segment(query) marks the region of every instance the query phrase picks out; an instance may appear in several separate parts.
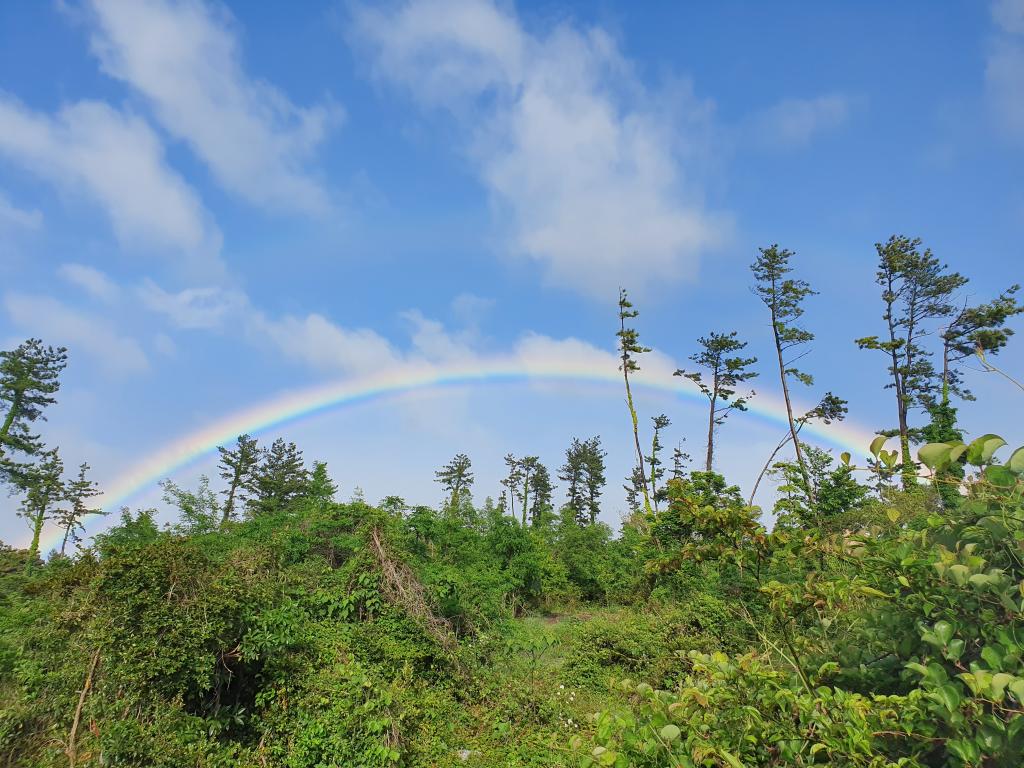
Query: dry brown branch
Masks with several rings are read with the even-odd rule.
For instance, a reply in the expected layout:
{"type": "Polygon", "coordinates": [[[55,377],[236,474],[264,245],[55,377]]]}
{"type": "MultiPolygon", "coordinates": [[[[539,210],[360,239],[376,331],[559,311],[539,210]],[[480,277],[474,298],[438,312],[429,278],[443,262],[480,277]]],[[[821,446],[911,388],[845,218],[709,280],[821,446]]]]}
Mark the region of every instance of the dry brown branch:
{"type": "Polygon", "coordinates": [[[383,589],[386,599],[401,606],[432,637],[450,654],[454,654],[457,644],[454,629],[448,620],[435,614],[430,607],[428,599],[421,582],[407,565],[391,556],[378,528],[374,527],[370,532],[370,544],[383,578],[383,589]]]}
{"type": "Polygon", "coordinates": [[[74,715],[71,729],[69,735],[66,753],[69,759],[70,768],[74,768],[76,759],[76,749],[77,731],[79,726],[82,711],[86,698],[91,687],[94,673],[96,667],[100,656],[100,649],[97,648],[92,657],[90,664],[74,715]]]}

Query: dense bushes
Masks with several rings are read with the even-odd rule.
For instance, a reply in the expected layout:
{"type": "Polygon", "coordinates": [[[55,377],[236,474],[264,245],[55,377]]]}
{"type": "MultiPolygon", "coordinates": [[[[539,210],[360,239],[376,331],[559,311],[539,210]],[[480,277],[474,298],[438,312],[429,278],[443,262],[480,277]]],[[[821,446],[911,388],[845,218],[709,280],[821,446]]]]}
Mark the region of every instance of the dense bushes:
{"type": "MultiPolygon", "coordinates": [[[[722,530],[684,538],[687,549],[712,555],[749,583],[735,604],[758,636],[757,650],[736,656],[689,652],[689,671],[679,683],[658,691],[647,682],[620,684],[632,703],[626,708],[607,709],[594,717],[594,740],[583,763],[610,766],[770,766],[823,764],[849,766],[1017,766],[1024,752],[1024,453],[1019,450],[1005,466],[993,463],[993,453],[1003,441],[989,434],[968,446],[952,444],[922,448],[922,461],[937,470],[961,455],[978,468],[955,505],[943,504],[933,489],[917,488],[882,504],[886,522],[879,524],[873,507],[848,530],[801,528],[743,538],[722,530]],[[763,612],[747,604],[751,597],[763,599],[763,612]]],[[[677,492],[673,521],[689,526],[687,495],[677,492]]]]}
{"type": "Polygon", "coordinates": [[[926,485],[907,492],[889,491],[820,519],[810,510],[769,532],[722,478],[705,472],[669,482],[660,512],[632,517],[616,538],[603,525],[580,525],[571,515],[527,528],[493,511],[481,515],[467,503],[446,512],[303,500],[218,530],[197,516],[162,530],[146,512],[128,516],[75,559],[55,557],[43,566],[8,548],[0,555],[0,765],[214,766],[510,766],[531,765],[678,766],[1016,766],[1024,749],[1024,453],[994,464],[995,437],[984,436],[982,446],[929,449],[921,453],[938,471],[953,452],[979,467],[953,505],[926,485]]]}

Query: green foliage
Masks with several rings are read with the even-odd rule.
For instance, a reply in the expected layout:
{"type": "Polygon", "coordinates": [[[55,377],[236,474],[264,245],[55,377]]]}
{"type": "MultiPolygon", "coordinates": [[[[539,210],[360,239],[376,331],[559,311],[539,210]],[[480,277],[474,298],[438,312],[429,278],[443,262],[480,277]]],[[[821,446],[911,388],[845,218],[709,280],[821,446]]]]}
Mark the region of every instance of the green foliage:
{"type": "Polygon", "coordinates": [[[690,355],[689,359],[705,371],[676,370],[674,375],[683,376],[695,383],[709,401],[709,409],[706,462],[705,469],[710,472],[713,468],[714,436],[715,428],[723,423],[732,410],[744,411],[753,392],[746,396],[734,397],[739,385],[757,376],[757,372],[748,369],[758,361],[756,357],[746,358],[730,354],[746,348],[747,343],[738,340],[736,330],[729,333],[712,333],[707,337],[699,337],[698,342],[702,348],[700,352],[690,355]],[[709,375],[709,381],[703,381],[705,372],[709,375]]]}
{"type": "Polygon", "coordinates": [[[0,459],[10,470],[11,453],[18,452],[33,456],[43,449],[37,435],[32,434],[30,425],[39,420],[45,420],[44,409],[56,402],[54,395],[60,388],[59,377],[67,363],[67,350],[63,347],[44,346],[41,340],[31,337],[13,350],[0,352],[0,402],[3,412],[0,428],[0,459]]]}

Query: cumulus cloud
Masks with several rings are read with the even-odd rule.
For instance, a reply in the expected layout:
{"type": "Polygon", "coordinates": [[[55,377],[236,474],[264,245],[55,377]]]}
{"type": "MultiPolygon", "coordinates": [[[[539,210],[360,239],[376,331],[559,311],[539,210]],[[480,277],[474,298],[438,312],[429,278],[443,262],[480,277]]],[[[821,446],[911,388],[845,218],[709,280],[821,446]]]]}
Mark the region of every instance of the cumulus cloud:
{"type": "Polygon", "coordinates": [[[668,114],[643,87],[606,32],[563,24],[545,36],[529,33],[515,14],[487,0],[412,0],[387,7],[357,6],[352,18],[355,44],[368,47],[380,77],[405,87],[424,105],[449,109],[466,131],[465,149],[500,214],[510,221],[512,251],[540,263],[550,281],[607,299],[623,281],[632,286],[694,276],[701,253],[723,240],[727,219],[707,211],[700,198],[700,191],[684,170],[682,132],[707,111],[707,104],[687,103],[684,119],[668,114]]]}
{"type": "Polygon", "coordinates": [[[46,339],[48,343],[65,346],[77,353],[88,355],[107,373],[116,375],[141,373],[149,369],[148,358],[136,340],[121,333],[104,318],[69,307],[53,297],[9,291],[3,298],[4,307],[12,323],[28,334],[46,339]]]}
{"type": "Polygon", "coordinates": [[[99,270],[90,266],[74,263],[67,263],[60,266],[57,271],[59,277],[81,289],[94,298],[106,302],[114,300],[120,292],[119,286],[105,274],[99,270]]]}
{"type": "Polygon", "coordinates": [[[10,226],[33,230],[38,229],[42,224],[43,216],[39,210],[25,210],[13,205],[4,194],[0,193],[0,229],[10,226]]]}
{"type": "Polygon", "coordinates": [[[315,369],[355,375],[376,373],[384,369],[396,367],[402,363],[402,358],[388,340],[374,331],[367,329],[349,329],[339,326],[320,314],[312,313],[304,317],[288,316],[272,318],[256,311],[248,320],[247,326],[252,337],[269,343],[291,360],[305,364],[315,369]]]}
{"type": "Polygon", "coordinates": [[[829,94],[807,99],[785,99],[756,116],[754,123],[756,138],[762,144],[782,148],[792,148],[805,145],[817,135],[842,125],[849,117],[851,106],[849,98],[841,94],[829,94]]]}
{"type": "Polygon", "coordinates": [[[60,189],[86,193],[103,207],[122,243],[167,249],[208,271],[213,266],[218,267],[219,234],[209,222],[199,199],[183,179],[166,164],[162,144],[145,120],[115,110],[100,102],[82,101],[64,107],[53,116],[32,110],[10,97],[0,94],[0,152],[32,173],[42,177],[60,189]]]}
{"type": "Polygon", "coordinates": [[[1011,136],[1024,140],[1024,0],[997,0],[991,5],[992,16],[996,29],[996,33],[990,43],[986,67],[986,84],[989,97],[999,128],[1011,136]]]}
{"type": "Polygon", "coordinates": [[[305,108],[295,106],[283,92],[265,82],[248,77],[243,68],[236,31],[226,9],[196,0],[90,0],[96,26],[91,45],[106,73],[129,84],[147,99],[160,123],[173,135],[188,144],[225,188],[249,202],[265,207],[319,214],[328,208],[327,192],[308,166],[309,157],[341,113],[332,103],[305,108]]]}

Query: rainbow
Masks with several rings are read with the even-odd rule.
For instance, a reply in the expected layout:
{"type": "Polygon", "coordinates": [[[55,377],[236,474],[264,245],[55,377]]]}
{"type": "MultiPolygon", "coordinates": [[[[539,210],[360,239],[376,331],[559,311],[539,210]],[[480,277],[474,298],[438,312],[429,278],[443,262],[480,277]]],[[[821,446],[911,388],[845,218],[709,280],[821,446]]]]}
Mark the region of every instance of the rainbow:
{"type": "MultiPolygon", "coordinates": [[[[521,356],[463,363],[406,365],[375,375],[342,380],[285,392],[220,419],[182,436],[150,454],[116,478],[97,501],[105,511],[114,511],[130,502],[136,495],[155,486],[161,480],[214,452],[217,447],[233,442],[239,434],[259,434],[271,428],[331,410],[409,393],[459,385],[511,382],[596,382],[621,386],[622,378],[610,356],[604,359],[584,358],[570,353],[559,359],[529,359],[521,356]]],[[[802,433],[820,440],[830,446],[861,456],[874,437],[873,432],[844,421],[830,425],[807,425],[802,433]]],[[[633,379],[638,390],[653,390],[692,400],[705,399],[694,384],[667,371],[644,370],[633,379]]],[[[749,411],[762,419],[782,425],[787,424],[784,405],[778,398],[759,393],[749,404],[749,411]]],[[[50,534],[41,541],[43,552],[59,543],[59,534],[50,534]]]]}

